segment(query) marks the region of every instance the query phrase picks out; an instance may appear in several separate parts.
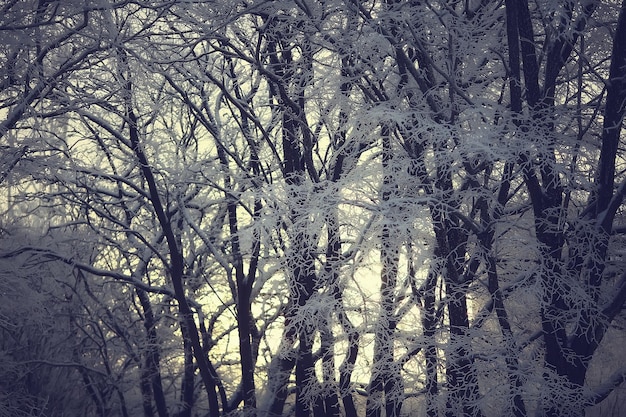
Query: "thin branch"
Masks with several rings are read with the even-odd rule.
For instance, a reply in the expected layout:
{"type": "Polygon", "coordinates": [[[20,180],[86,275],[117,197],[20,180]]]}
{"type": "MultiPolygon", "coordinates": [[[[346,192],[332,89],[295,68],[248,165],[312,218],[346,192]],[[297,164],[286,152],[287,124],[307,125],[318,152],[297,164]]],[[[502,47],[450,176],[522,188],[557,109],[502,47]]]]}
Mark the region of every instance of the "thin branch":
{"type": "Polygon", "coordinates": [[[60,261],[66,264],[93,275],[112,278],[116,280],[128,283],[147,292],[157,294],[162,294],[170,296],[174,299],[174,293],[170,290],[164,287],[148,285],[138,280],[132,276],[124,274],[119,272],[102,269],[77,261],[73,258],[62,255],[49,249],[29,246],[27,246],[16,250],[8,252],[0,253],[0,259],[7,259],[18,256],[25,253],[31,253],[40,255],[45,258],[60,261]]]}

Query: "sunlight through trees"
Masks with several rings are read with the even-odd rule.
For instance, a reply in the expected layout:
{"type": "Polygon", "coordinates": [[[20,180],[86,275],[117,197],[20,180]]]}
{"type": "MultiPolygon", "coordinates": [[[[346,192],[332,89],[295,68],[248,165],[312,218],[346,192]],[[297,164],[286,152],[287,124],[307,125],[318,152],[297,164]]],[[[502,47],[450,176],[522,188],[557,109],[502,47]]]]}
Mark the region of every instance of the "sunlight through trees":
{"type": "Polygon", "coordinates": [[[0,416],[188,417],[197,416],[391,417],[616,416],[626,412],[624,346],[626,284],[624,196],[626,189],[623,118],[626,110],[626,2],[574,1],[250,0],[110,1],[10,0],[0,4],[0,192],[0,416]]]}

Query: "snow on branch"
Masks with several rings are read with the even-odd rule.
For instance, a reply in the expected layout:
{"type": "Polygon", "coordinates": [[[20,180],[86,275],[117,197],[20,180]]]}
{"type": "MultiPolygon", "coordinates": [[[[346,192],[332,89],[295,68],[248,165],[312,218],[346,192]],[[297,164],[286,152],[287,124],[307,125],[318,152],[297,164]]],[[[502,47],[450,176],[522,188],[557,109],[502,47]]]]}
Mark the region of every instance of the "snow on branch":
{"type": "Polygon", "coordinates": [[[48,259],[60,261],[64,263],[80,270],[97,276],[114,278],[114,279],[131,284],[136,287],[150,293],[162,294],[174,297],[174,293],[169,289],[159,286],[150,286],[129,275],[123,274],[119,272],[102,269],[84,263],[78,262],[72,257],[68,257],[57,253],[45,248],[27,246],[16,250],[8,252],[0,253],[0,259],[5,259],[15,257],[26,253],[37,254],[48,259]]]}

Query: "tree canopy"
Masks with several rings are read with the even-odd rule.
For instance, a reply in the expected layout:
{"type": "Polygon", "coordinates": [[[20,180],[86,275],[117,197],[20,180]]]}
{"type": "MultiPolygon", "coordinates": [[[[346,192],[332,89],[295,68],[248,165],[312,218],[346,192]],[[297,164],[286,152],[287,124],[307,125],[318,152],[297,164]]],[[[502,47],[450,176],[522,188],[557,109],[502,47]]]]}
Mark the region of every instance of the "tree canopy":
{"type": "Polygon", "coordinates": [[[626,108],[626,2],[590,0],[429,0],[137,0],[6,0],[0,7],[0,193],[0,416],[206,417],[367,417],[616,416],[626,411],[624,358],[626,283],[624,195],[626,191],[626,162],[623,121],[626,108]]]}

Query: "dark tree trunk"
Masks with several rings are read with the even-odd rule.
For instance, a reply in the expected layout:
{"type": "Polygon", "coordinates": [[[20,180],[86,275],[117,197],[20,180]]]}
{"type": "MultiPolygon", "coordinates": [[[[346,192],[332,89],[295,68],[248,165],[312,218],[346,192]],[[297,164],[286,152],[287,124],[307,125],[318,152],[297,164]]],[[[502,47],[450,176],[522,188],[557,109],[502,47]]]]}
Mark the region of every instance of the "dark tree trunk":
{"type": "Polygon", "coordinates": [[[152,205],[156,215],[166,237],[169,253],[170,262],[168,266],[171,279],[182,320],[187,328],[189,340],[193,350],[194,356],[197,362],[207,395],[211,417],[219,417],[220,413],[219,403],[216,391],[216,376],[212,374],[207,356],[203,351],[193,313],[187,300],[183,283],[184,271],[184,263],[183,256],[179,247],[174,229],[163,207],[156,180],[151,170],[151,166],[144,153],[140,140],[137,118],[132,107],[130,99],[132,90],[130,81],[127,81],[127,114],[130,130],[130,141],[149,188],[149,193],[152,205]]]}
{"type": "MultiPolygon", "coordinates": [[[[540,279],[545,292],[541,312],[546,353],[545,368],[565,378],[573,389],[583,388],[589,363],[604,334],[605,326],[592,324],[592,317],[601,313],[584,306],[572,335],[568,335],[565,316],[570,308],[564,298],[564,292],[569,291],[564,276],[568,273],[577,274],[584,282],[590,306],[597,304],[614,213],[623,196],[614,196],[615,159],[626,95],[623,73],[626,62],[626,27],[624,21],[624,3],[622,5],[615,37],[604,114],[604,123],[596,192],[591,201],[592,210],[587,210],[596,221],[597,229],[591,231],[596,240],[590,241],[581,240],[582,244],[594,252],[591,263],[585,264],[576,260],[571,261],[570,270],[566,269],[562,256],[565,238],[561,223],[561,212],[566,209],[558,174],[554,172],[555,160],[551,142],[547,147],[547,151],[540,155],[542,164],[538,176],[528,160],[522,158],[524,178],[533,207],[536,234],[539,242],[542,267],[540,279]]],[[[554,34],[554,41],[547,49],[543,90],[539,86],[539,71],[531,19],[527,0],[506,2],[509,51],[509,66],[511,70],[511,103],[514,112],[522,114],[522,94],[520,89],[514,86],[514,81],[519,84],[519,47],[521,47],[526,101],[534,121],[539,124],[548,141],[554,127],[548,116],[552,114],[557,78],[570,56],[577,40],[598,3],[590,1],[570,24],[577,30],[554,34]]],[[[564,412],[558,407],[549,406],[543,411],[546,416],[562,416],[564,412]]],[[[521,129],[525,129],[524,123],[518,123],[521,129]]]]}
{"type": "Polygon", "coordinates": [[[380,310],[376,327],[372,374],[368,388],[368,397],[366,407],[366,417],[381,417],[383,403],[387,417],[395,417],[399,416],[403,401],[403,388],[399,380],[400,369],[396,369],[396,362],[394,356],[394,343],[396,323],[395,311],[396,307],[396,291],[399,257],[399,250],[398,231],[395,223],[398,209],[392,201],[397,195],[397,188],[394,183],[393,161],[390,137],[391,133],[388,126],[382,126],[383,153],[382,162],[384,175],[382,187],[382,201],[385,206],[382,222],[380,259],[381,259],[380,310]]]}
{"type": "Polygon", "coordinates": [[[447,417],[457,417],[462,409],[463,417],[480,417],[482,413],[478,405],[479,394],[478,385],[474,362],[471,356],[470,342],[471,338],[468,336],[469,324],[466,297],[467,286],[448,279],[446,283],[446,292],[449,297],[448,308],[450,327],[450,347],[452,351],[447,358],[449,362],[446,367],[446,374],[449,392],[449,404],[447,412],[447,417]]]}
{"type": "Polygon", "coordinates": [[[181,384],[181,393],[180,397],[181,403],[181,408],[175,417],[191,417],[191,414],[194,403],[195,373],[195,368],[194,364],[192,347],[187,337],[185,337],[187,333],[184,323],[180,323],[181,328],[181,332],[183,336],[183,378],[181,384]]]}
{"type": "Polygon", "coordinates": [[[160,368],[160,355],[159,348],[160,346],[156,331],[156,320],[153,312],[151,303],[147,293],[143,290],[136,288],[136,292],[144,313],[144,324],[147,334],[147,340],[148,344],[145,355],[145,370],[149,379],[157,410],[159,417],[167,417],[168,413],[165,396],[163,391],[160,368]]]}
{"type": "Polygon", "coordinates": [[[426,382],[425,386],[426,394],[426,413],[428,417],[437,417],[439,414],[437,404],[437,398],[439,393],[438,380],[438,358],[435,338],[438,320],[437,318],[436,303],[437,274],[431,266],[423,288],[422,305],[423,317],[422,321],[423,333],[426,345],[424,349],[426,372],[426,382]]]}

